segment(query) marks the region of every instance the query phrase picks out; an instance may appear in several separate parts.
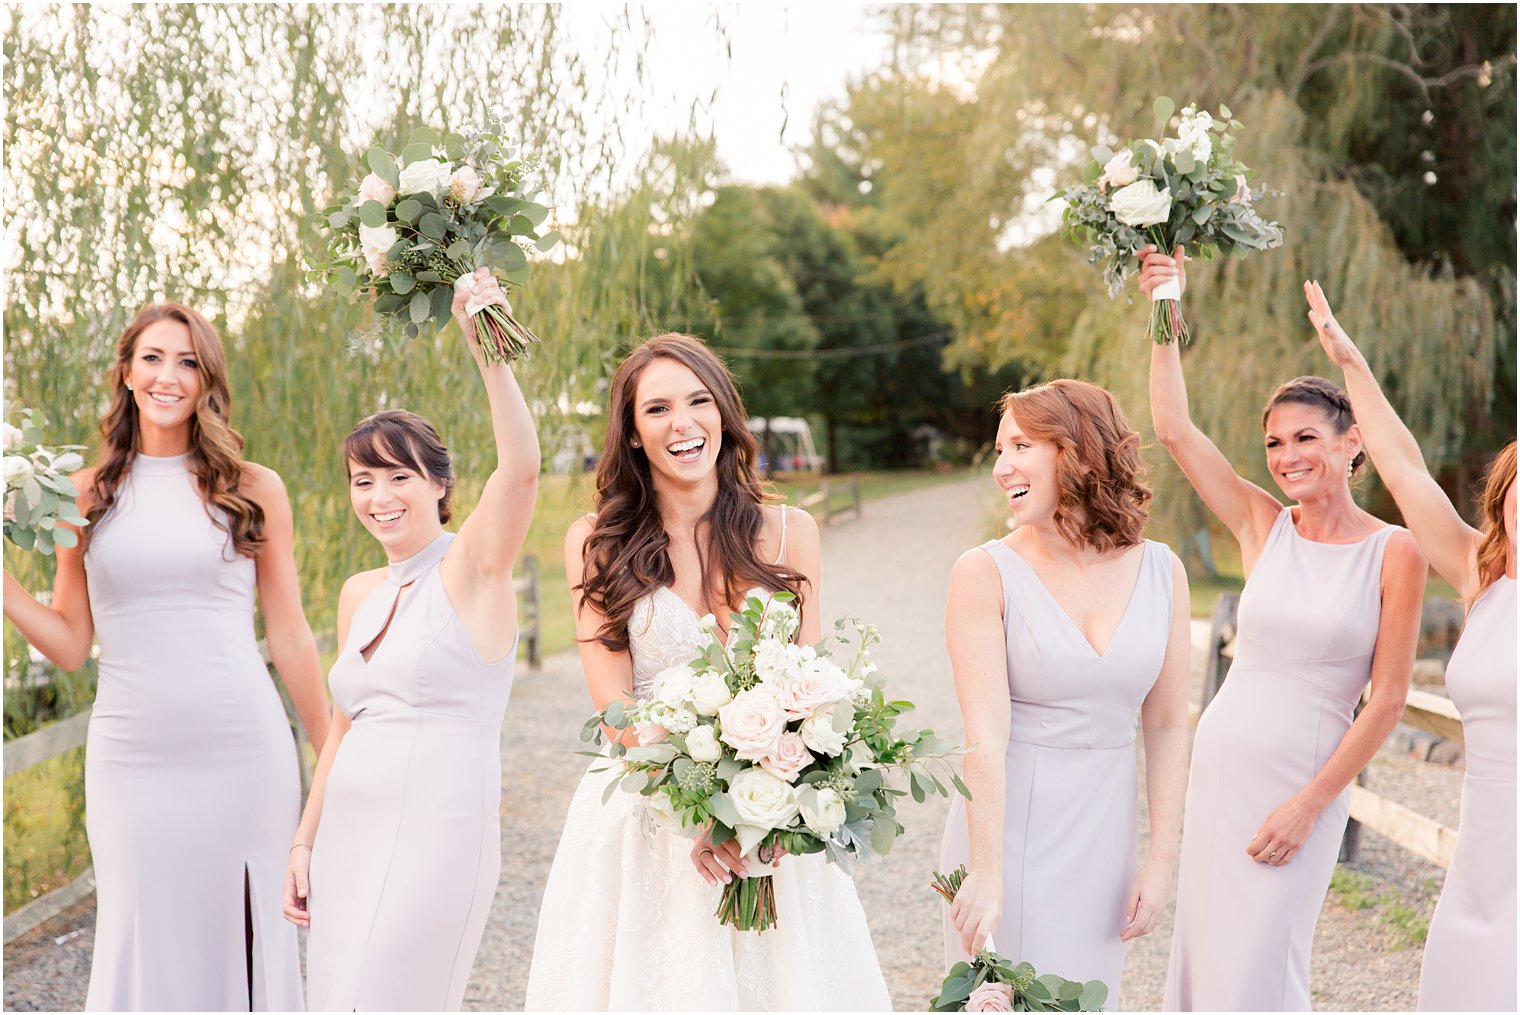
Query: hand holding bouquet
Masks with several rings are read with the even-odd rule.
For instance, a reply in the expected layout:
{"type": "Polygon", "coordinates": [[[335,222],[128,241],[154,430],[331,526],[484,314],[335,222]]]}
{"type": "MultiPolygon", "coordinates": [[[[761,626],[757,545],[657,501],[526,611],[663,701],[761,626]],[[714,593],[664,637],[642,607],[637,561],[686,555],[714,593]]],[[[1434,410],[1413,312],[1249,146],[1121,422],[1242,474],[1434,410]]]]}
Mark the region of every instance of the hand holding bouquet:
{"type": "MultiPolygon", "coordinates": [[[[481,267],[501,272],[508,283],[524,284],[530,272],[527,255],[515,238],[522,237],[544,252],[559,242],[558,233],[537,234],[548,210],[524,194],[524,176],[538,166],[536,158],[518,156],[499,121],[482,128],[439,136],[425,129],[417,131],[398,157],[376,146],[365,156],[370,171],[354,192],[323,212],[322,225],[329,230],[326,259],[314,265],[313,275],[351,299],[372,295],[376,314],[414,338],[430,319],[440,328],[450,319],[455,286],[481,267]]],[[[514,318],[505,302],[469,302],[467,308],[486,364],[519,359],[538,338],[514,318]]]]}
{"type": "MultiPolygon", "coordinates": [[[[1007,1012],[1012,1011],[1100,1011],[1108,995],[1108,987],[1098,979],[1084,983],[1067,980],[1053,973],[1037,975],[1031,963],[1022,962],[1015,965],[997,953],[989,937],[984,948],[969,962],[957,962],[945,978],[940,993],[929,1002],[929,1011],[1007,1012]]],[[[963,865],[949,874],[935,873],[933,887],[947,903],[952,903],[968,874],[963,865]]]]}
{"type": "MultiPolygon", "coordinates": [[[[1235,139],[1229,131],[1242,129],[1226,107],[1220,106],[1219,119],[1190,105],[1182,110],[1176,138],[1133,140],[1116,152],[1101,144],[1090,151],[1094,159],[1084,168],[1084,183],[1056,195],[1066,201],[1063,218],[1065,236],[1090,246],[1089,264],[1102,265],[1111,299],[1121,292],[1136,257],[1147,243],[1168,254],[1180,245],[1191,255],[1211,258],[1215,250],[1237,256],[1282,245],[1283,233],[1279,224],[1264,220],[1256,210],[1247,180],[1253,173],[1233,155],[1235,139]]],[[[1153,290],[1149,335],[1158,345],[1189,340],[1188,330],[1180,308],[1180,288],[1169,283],[1153,290]]],[[[1173,100],[1161,96],[1153,108],[1164,124],[1172,118],[1173,100]]]]}
{"type": "MultiPolygon", "coordinates": [[[[609,783],[604,801],[618,788],[642,795],[650,818],[669,831],[692,836],[704,830],[714,845],[734,840],[747,858],[782,850],[789,854],[824,853],[829,861],[844,865],[885,855],[903,828],[896,820],[895,799],[909,793],[920,802],[931,792],[948,795],[949,789],[932,769],[936,764],[962,794],[970,796],[945,759],[962,751],[926,729],[900,738],[893,727],[911,703],[885,700],[883,682],[867,651],[879,638],[871,627],[845,620],[838,625],[840,653],[849,652],[845,667],[831,659],[827,641],[818,648],[793,643],[800,621],[789,593],[777,593],[766,601],[753,595],[735,616],[732,648],[717,639],[711,614],[702,621],[708,640],[699,658],[658,674],[651,698],[626,704],[616,701],[586,722],[581,739],[601,743],[601,727],[636,730],[639,746],[612,745],[610,752],[623,773],[609,783]],[[896,770],[907,774],[908,790],[891,787],[887,776],[896,770]]],[[[726,884],[716,915],[721,923],[761,932],[776,925],[775,897],[767,864],[755,863],[749,876],[726,884]]]]}
{"type": "Polygon", "coordinates": [[[78,492],[69,475],[83,467],[82,445],[45,446],[43,432],[46,422],[40,413],[23,409],[21,428],[3,423],[3,469],[5,485],[3,520],[4,536],[20,548],[52,555],[56,545],[71,547],[77,544],[77,534],[59,522],[83,527],[88,521],[79,515],[76,503],[78,492]]]}

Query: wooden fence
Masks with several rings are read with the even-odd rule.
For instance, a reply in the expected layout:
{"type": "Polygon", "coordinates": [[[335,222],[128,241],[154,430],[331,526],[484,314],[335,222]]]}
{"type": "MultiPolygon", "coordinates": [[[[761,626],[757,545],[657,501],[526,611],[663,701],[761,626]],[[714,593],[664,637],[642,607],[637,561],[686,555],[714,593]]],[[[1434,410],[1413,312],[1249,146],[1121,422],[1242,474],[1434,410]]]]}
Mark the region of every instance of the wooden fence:
{"type": "MultiPolygon", "coordinates": [[[[1355,860],[1362,825],[1371,828],[1407,850],[1445,869],[1449,866],[1455,849],[1456,831],[1401,804],[1381,796],[1366,786],[1366,771],[1361,772],[1350,790],[1350,818],[1341,851],[1341,861],[1355,860]]],[[[1203,694],[1204,708],[1214,698],[1224,680],[1234,655],[1239,594],[1227,593],[1220,596],[1213,616],[1203,694]]],[[[1463,735],[1459,714],[1448,697],[1411,687],[1401,722],[1444,739],[1462,743],[1463,735]]],[[[1444,623],[1446,610],[1431,611],[1432,623],[1444,623]]]]}
{"type": "MultiPolygon", "coordinates": [[[[91,709],[86,709],[4,744],[4,776],[8,778],[49,759],[85,746],[91,709]]],[[[78,879],[27,904],[4,917],[4,939],[7,943],[89,895],[94,889],[93,868],[88,868],[78,879]]],[[[540,598],[538,561],[530,554],[522,562],[515,586],[519,598],[519,638],[530,667],[537,669],[541,664],[540,598]]],[[[278,684],[297,745],[303,798],[310,786],[311,762],[304,731],[282,686],[278,684]]],[[[318,651],[325,654],[335,649],[335,636],[329,632],[318,636],[318,651]]],[[[258,648],[267,666],[272,666],[266,642],[260,640],[258,648]]]]}
{"type": "Polygon", "coordinates": [[[847,479],[823,477],[818,491],[802,499],[797,506],[813,515],[820,525],[828,525],[837,517],[851,513],[858,518],[861,512],[860,476],[854,475],[847,479]]]}

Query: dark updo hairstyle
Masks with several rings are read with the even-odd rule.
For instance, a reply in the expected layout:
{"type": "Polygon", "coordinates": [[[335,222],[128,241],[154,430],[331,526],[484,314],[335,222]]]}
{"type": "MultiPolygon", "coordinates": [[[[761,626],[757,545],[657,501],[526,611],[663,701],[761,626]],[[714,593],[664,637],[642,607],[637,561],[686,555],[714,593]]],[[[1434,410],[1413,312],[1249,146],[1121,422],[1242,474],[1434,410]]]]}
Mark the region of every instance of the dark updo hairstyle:
{"type": "Polygon", "coordinates": [[[352,463],[375,469],[400,467],[411,469],[442,485],[445,491],[438,502],[439,521],[446,524],[452,517],[451,500],[455,479],[449,454],[431,423],[421,416],[405,410],[395,409],[378,412],[360,421],[345,439],[342,447],[347,475],[352,476],[352,463]]]}
{"type": "MultiPolygon", "coordinates": [[[[1356,421],[1349,398],[1343,389],[1324,378],[1310,375],[1297,377],[1279,386],[1266,403],[1262,415],[1262,426],[1265,431],[1270,414],[1281,404],[1292,403],[1313,406],[1323,411],[1337,434],[1345,434],[1356,421]]],[[[1359,450],[1350,463],[1353,471],[1360,469],[1366,460],[1366,450],[1359,450]]]]}

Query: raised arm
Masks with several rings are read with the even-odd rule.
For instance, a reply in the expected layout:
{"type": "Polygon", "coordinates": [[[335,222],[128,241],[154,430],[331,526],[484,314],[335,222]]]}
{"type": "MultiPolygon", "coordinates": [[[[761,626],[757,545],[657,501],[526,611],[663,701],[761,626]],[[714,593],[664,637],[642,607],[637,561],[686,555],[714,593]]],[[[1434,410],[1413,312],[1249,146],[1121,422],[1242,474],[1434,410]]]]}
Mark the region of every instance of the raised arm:
{"type": "MultiPolygon", "coordinates": [[[[86,573],[79,548],[59,545],[56,549],[57,561],[53,593],[49,605],[43,605],[6,571],[4,576],[3,612],[32,646],[65,671],[78,670],[88,659],[93,637],[93,620],[89,604],[86,573]]],[[[81,517],[87,512],[92,471],[85,470],[75,474],[74,481],[80,493],[75,503],[81,517]]]]}
{"type": "Polygon", "coordinates": [[[1399,507],[1406,524],[1431,566],[1465,598],[1476,588],[1476,553],[1482,535],[1462,519],[1450,500],[1429,473],[1417,442],[1386,398],[1363,355],[1337,321],[1318,282],[1304,282],[1310,320],[1329,359],[1343,370],[1346,388],[1367,454],[1399,507]]]}
{"type": "MultiPolygon", "coordinates": [[[[1191,419],[1179,345],[1170,344],[1153,346],[1150,371],[1150,402],[1155,437],[1175,460],[1212,513],[1222,521],[1240,543],[1248,572],[1282,506],[1270,494],[1238,475],[1225,456],[1191,419]]],[[[1186,291],[1185,254],[1179,246],[1171,258],[1148,245],[1142,252],[1142,269],[1139,276],[1139,288],[1148,295],[1154,287],[1169,280],[1177,280],[1186,291]]]]}
{"type": "Polygon", "coordinates": [[[327,736],[329,713],[318,649],[302,605],[298,576],[293,554],[293,521],[288,495],[279,475],[269,469],[250,463],[244,467],[243,492],[263,508],[265,542],[257,561],[258,594],[270,657],[317,755],[321,756],[327,736]]]}
{"type": "Polygon", "coordinates": [[[967,954],[975,954],[999,925],[1003,895],[1003,839],[1006,781],[1004,762],[1010,731],[1006,650],[1002,612],[1002,582],[994,561],[984,550],[972,549],[961,556],[952,572],[946,612],[946,640],[969,749],[963,761],[963,776],[971,798],[966,802],[970,859],[967,876],[951,905],[951,919],[961,936],[961,943],[967,954]]]}

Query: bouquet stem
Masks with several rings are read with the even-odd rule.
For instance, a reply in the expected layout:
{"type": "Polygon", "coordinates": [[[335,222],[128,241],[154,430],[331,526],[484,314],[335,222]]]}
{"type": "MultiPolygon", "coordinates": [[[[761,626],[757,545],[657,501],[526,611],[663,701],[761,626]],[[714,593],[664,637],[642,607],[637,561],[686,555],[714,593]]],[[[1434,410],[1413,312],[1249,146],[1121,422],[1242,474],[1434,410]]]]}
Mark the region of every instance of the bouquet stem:
{"type": "Polygon", "coordinates": [[[1148,335],[1155,344],[1166,345],[1180,342],[1184,344],[1190,342],[1190,333],[1182,313],[1180,301],[1166,297],[1152,301],[1149,322],[1148,335]]]}
{"type": "Polygon", "coordinates": [[[744,932],[753,931],[761,933],[777,925],[776,901],[773,880],[769,875],[746,878],[736,878],[724,887],[716,915],[720,923],[744,932]]]}
{"type": "MultiPolygon", "coordinates": [[[[491,304],[480,309],[472,315],[476,339],[486,365],[511,362],[526,357],[529,345],[540,343],[540,339],[529,329],[515,318],[507,307],[491,304]]],[[[444,281],[452,285],[461,277],[476,270],[469,262],[455,263],[444,261],[451,271],[441,274],[444,281]]]]}

